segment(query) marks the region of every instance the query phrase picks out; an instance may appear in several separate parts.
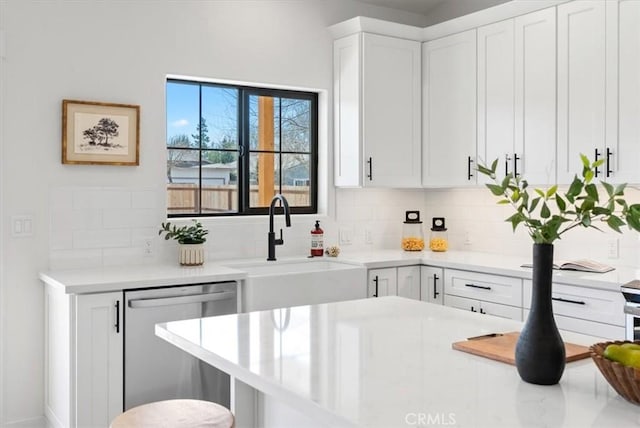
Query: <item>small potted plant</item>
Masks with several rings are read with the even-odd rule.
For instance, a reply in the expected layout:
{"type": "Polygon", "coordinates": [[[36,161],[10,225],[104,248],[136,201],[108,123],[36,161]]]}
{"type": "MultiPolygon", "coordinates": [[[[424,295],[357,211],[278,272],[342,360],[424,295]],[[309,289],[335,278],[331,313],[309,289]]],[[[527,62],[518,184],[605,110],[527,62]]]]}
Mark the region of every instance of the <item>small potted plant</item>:
{"type": "Polygon", "coordinates": [[[193,220],[193,224],[180,227],[171,224],[170,222],[162,223],[158,235],[165,233],[165,240],[173,239],[177,240],[180,245],[180,264],[186,266],[195,266],[204,264],[204,248],[203,244],[206,240],[205,236],[209,233],[198,220],[193,220]]]}

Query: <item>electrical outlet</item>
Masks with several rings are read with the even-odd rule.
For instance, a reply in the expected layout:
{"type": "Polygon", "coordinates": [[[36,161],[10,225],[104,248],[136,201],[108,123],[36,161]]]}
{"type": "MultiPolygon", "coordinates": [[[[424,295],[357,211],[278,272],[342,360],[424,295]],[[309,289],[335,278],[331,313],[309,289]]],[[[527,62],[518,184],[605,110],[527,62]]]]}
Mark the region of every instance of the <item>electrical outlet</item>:
{"type": "Polygon", "coordinates": [[[462,243],[466,246],[471,246],[472,244],[471,236],[469,231],[465,231],[464,234],[464,243],[462,243]]]}
{"type": "Polygon", "coordinates": [[[608,258],[611,259],[615,259],[619,258],[619,240],[614,238],[609,240],[607,245],[608,253],[608,258]]]}
{"type": "Polygon", "coordinates": [[[151,257],[153,254],[153,243],[152,239],[148,238],[144,240],[144,246],[143,248],[145,257],[151,257]]]}
{"type": "Polygon", "coordinates": [[[368,228],[366,228],[365,231],[365,243],[368,244],[373,244],[373,237],[372,230],[368,228]]]}
{"type": "Polygon", "coordinates": [[[340,228],[339,231],[339,240],[341,245],[350,245],[352,242],[351,235],[352,237],[352,230],[349,228],[340,228]]]}

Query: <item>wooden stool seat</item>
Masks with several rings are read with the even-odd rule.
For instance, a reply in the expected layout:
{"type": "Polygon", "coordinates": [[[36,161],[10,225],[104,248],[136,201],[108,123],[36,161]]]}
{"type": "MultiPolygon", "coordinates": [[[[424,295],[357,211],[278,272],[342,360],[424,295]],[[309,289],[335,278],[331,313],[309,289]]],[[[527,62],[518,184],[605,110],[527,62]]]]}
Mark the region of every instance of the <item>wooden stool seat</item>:
{"type": "Polygon", "coordinates": [[[112,421],[110,428],[234,428],[234,415],[226,408],[218,404],[206,401],[186,399],[177,399],[149,403],[132,408],[121,414],[112,421]]]}

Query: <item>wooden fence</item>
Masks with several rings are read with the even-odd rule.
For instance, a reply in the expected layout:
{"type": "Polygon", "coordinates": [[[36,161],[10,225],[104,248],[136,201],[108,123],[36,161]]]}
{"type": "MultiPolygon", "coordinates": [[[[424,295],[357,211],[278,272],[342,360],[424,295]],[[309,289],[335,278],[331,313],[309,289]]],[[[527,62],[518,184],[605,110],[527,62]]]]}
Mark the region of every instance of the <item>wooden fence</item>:
{"type": "MultiPolygon", "coordinates": [[[[238,210],[237,197],[237,186],[233,185],[203,186],[200,193],[198,186],[194,184],[180,184],[172,183],[167,185],[167,200],[168,212],[172,214],[190,214],[198,211],[200,204],[202,213],[219,213],[231,211],[234,212],[238,210]]],[[[310,191],[308,186],[282,186],[282,193],[288,201],[291,206],[309,206],[309,195],[310,191]]],[[[258,207],[258,185],[250,186],[250,207],[258,207]]]]}

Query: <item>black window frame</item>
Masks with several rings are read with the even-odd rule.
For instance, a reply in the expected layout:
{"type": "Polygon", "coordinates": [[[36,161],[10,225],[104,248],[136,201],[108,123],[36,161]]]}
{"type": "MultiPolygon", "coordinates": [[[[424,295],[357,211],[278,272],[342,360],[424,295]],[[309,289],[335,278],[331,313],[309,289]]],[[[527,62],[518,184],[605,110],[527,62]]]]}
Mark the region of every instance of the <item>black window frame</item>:
{"type": "MultiPolygon", "coordinates": [[[[238,146],[237,150],[233,149],[189,148],[169,147],[165,142],[165,150],[197,150],[199,154],[198,185],[199,200],[202,200],[202,167],[203,153],[209,151],[224,151],[237,153],[238,175],[237,212],[202,212],[202,206],[198,208],[200,212],[186,213],[171,213],[167,211],[167,218],[186,218],[231,217],[245,216],[268,215],[269,207],[250,207],[250,155],[261,150],[250,150],[250,139],[249,100],[250,96],[267,96],[275,98],[289,98],[306,100],[310,102],[310,143],[309,162],[310,184],[309,189],[310,205],[302,207],[290,206],[291,214],[318,214],[318,93],[305,91],[259,87],[210,82],[204,82],[171,78],[166,80],[166,84],[172,83],[198,86],[199,91],[199,120],[202,121],[202,87],[222,87],[238,90],[238,110],[237,114],[238,122],[237,136],[238,146]]],[[[282,150],[282,143],[274,153],[278,154],[282,165],[282,154],[299,153],[282,150]]],[[[280,181],[277,186],[281,191],[283,175],[280,167],[280,181]]],[[[202,132],[201,121],[198,128],[202,132]]]]}

